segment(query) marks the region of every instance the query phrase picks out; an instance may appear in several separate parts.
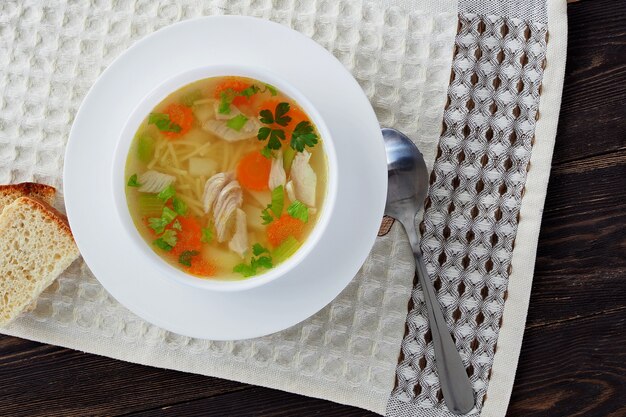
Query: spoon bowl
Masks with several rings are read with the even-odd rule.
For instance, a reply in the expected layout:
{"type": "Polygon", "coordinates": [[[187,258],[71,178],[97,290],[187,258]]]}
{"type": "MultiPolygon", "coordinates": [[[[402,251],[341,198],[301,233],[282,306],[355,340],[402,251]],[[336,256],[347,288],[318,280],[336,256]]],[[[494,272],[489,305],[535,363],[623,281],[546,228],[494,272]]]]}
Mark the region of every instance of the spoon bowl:
{"type": "Polygon", "coordinates": [[[424,158],[413,142],[406,136],[395,129],[383,128],[382,131],[385,143],[385,147],[388,165],[388,180],[387,201],[384,213],[404,223],[412,220],[422,206],[427,194],[428,186],[428,172],[424,158]]]}

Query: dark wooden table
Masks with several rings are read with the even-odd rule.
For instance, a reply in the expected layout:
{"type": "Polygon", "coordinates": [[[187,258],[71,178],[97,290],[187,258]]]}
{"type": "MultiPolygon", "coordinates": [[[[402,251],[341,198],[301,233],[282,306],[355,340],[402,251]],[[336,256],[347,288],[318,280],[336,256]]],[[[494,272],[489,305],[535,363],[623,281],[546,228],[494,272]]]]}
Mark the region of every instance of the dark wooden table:
{"type": "MultiPolygon", "coordinates": [[[[611,417],[626,416],[626,27],[626,0],[591,0],[569,3],[569,41],[565,85],[552,171],[543,220],[530,307],[519,366],[508,416],[574,416],[611,417]]],[[[260,416],[360,416],[373,415],[362,410],[325,401],[219,379],[141,366],[10,337],[0,336],[0,416],[18,415],[33,416],[135,415],[260,416]]]]}

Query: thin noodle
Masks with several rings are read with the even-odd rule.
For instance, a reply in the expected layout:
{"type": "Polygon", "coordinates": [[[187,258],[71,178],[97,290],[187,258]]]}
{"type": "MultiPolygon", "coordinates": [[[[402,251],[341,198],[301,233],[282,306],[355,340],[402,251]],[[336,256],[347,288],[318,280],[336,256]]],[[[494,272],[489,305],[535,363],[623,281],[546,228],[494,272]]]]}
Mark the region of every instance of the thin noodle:
{"type": "Polygon", "coordinates": [[[181,163],[192,157],[204,151],[208,148],[211,147],[212,143],[210,142],[209,142],[205,144],[200,146],[199,146],[194,150],[186,155],[182,156],[180,159],[181,163]]]}
{"type": "Polygon", "coordinates": [[[180,165],[179,164],[178,159],[174,150],[174,148],[171,142],[170,142],[166,145],[168,145],[168,149],[172,157],[173,163],[175,167],[180,169],[180,165]]]}

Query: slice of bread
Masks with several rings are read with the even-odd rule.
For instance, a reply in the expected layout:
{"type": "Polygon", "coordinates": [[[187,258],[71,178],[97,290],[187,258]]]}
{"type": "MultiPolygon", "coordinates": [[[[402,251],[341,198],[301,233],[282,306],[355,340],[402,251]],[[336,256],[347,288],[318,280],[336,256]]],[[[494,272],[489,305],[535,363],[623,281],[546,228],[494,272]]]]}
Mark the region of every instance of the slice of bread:
{"type": "Polygon", "coordinates": [[[50,205],[53,205],[56,193],[56,189],[52,186],[41,184],[26,182],[25,183],[5,185],[0,185],[0,214],[4,207],[20,197],[29,197],[36,198],[50,205]]]}
{"type": "Polygon", "coordinates": [[[5,207],[0,216],[0,326],[7,324],[23,311],[80,255],[74,240],[66,218],[47,203],[30,197],[20,197],[5,207]]]}

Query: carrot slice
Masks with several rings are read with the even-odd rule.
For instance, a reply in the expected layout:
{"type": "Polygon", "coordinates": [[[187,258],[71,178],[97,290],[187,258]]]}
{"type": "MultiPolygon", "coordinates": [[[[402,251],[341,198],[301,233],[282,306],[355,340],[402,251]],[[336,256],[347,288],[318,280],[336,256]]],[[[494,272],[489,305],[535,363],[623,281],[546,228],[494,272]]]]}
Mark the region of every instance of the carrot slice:
{"type": "MultiPolygon", "coordinates": [[[[221,93],[226,91],[230,89],[236,93],[240,92],[251,86],[251,84],[235,79],[228,78],[224,81],[216,86],[215,90],[214,95],[216,99],[221,99],[221,93]]],[[[233,99],[232,103],[236,106],[250,103],[250,97],[241,96],[237,96],[233,99]]]]}
{"type": "MultiPolygon", "coordinates": [[[[201,238],[202,236],[201,224],[193,216],[178,216],[177,219],[180,224],[182,230],[177,231],[177,243],[173,248],[170,253],[177,257],[184,251],[199,251],[202,246],[201,238]]],[[[171,229],[173,225],[173,223],[166,228],[171,229]]]]}
{"type": "Polygon", "coordinates": [[[190,130],[193,124],[194,118],[193,113],[190,107],[180,104],[172,103],[166,107],[163,113],[168,115],[171,122],[177,125],[181,128],[178,132],[165,131],[160,133],[171,139],[179,138],[190,130]]]}
{"type": "Polygon", "coordinates": [[[202,277],[207,277],[214,276],[217,268],[210,262],[206,259],[202,257],[194,257],[191,262],[191,267],[186,268],[186,271],[194,275],[202,277]]]}
{"type": "Polygon", "coordinates": [[[304,227],[304,222],[298,219],[293,218],[287,214],[283,214],[280,218],[275,220],[269,224],[266,230],[268,240],[273,247],[277,247],[284,241],[291,236],[292,236],[298,240],[300,240],[304,227]]]}
{"type": "Polygon", "coordinates": [[[265,157],[258,151],[254,151],[244,156],[239,162],[237,166],[237,179],[242,186],[250,190],[259,191],[267,190],[268,188],[269,177],[271,168],[271,160],[265,157]]]}

